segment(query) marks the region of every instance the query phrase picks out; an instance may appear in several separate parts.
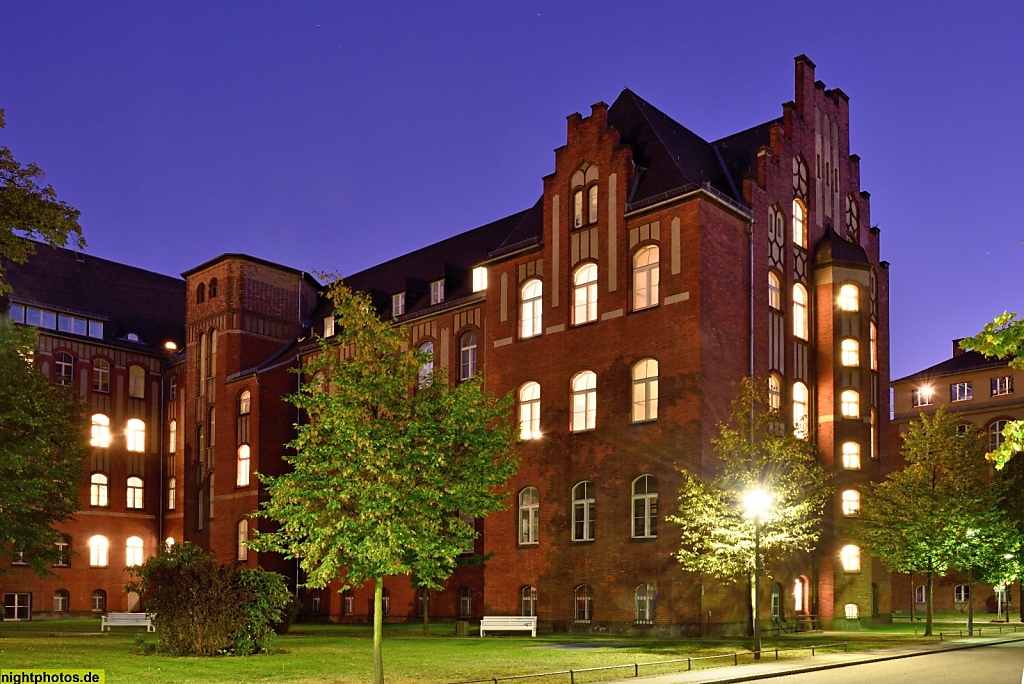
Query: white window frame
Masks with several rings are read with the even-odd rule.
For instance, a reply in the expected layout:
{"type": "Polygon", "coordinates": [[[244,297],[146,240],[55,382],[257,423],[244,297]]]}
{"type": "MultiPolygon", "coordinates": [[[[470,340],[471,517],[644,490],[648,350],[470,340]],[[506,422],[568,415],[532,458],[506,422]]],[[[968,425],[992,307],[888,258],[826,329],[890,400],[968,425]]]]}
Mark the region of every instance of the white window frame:
{"type": "Polygon", "coordinates": [[[144,508],[144,483],[141,477],[136,476],[132,476],[127,479],[126,488],[127,509],[138,510],[144,508]]]}
{"type": "Polygon", "coordinates": [[[797,338],[805,341],[809,340],[809,317],[808,304],[809,300],[807,291],[803,284],[799,283],[795,283],[792,289],[793,311],[793,335],[797,338]]]}
{"type": "Polygon", "coordinates": [[[584,191],[581,187],[573,191],[573,228],[581,228],[584,224],[584,219],[583,215],[584,207],[584,191]]]}
{"type": "Polygon", "coordinates": [[[237,533],[236,560],[241,561],[247,561],[248,557],[248,548],[246,544],[248,540],[248,520],[243,518],[237,525],[237,533]]]}
{"type": "Polygon", "coordinates": [[[768,394],[769,408],[774,411],[781,411],[782,407],[782,377],[779,373],[772,371],[768,377],[768,394]]]}
{"type": "Polygon", "coordinates": [[[860,443],[853,441],[842,442],[841,448],[843,468],[847,470],[857,470],[861,469],[861,452],[860,443]]]}
{"type": "Polygon", "coordinates": [[[912,407],[920,407],[933,405],[934,395],[934,389],[929,386],[911,389],[911,401],[912,407]]]}
{"type": "Polygon", "coordinates": [[[792,419],[793,435],[800,439],[808,439],[810,431],[809,408],[809,390],[803,382],[797,381],[793,383],[792,396],[792,419]]]}
{"type": "Polygon", "coordinates": [[[838,298],[838,305],[840,309],[845,312],[851,313],[859,311],[859,299],[860,289],[855,283],[846,283],[840,286],[838,298]]]}
{"type": "Polygon", "coordinates": [[[645,583],[638,586],[635,591],[635,607],[634,622],[640,624],[653,624],[654,620],[656,603],[656,591],[653,585],[649,583],[645,583]]]}
{"type": "Polygon", "coordinates": [[[992,377],[990,380],[990,396],[1000,396],[1013,394],[1013,376],[1011,375],[992,377]]]}
{"type": "Polygon", "coordinates": [[[580,265],[573,273],[573,325],[580,325],[597,321],[598,284],[598,265],[592,262],[580,265]]]}
{"type": "Polygon", "coordinates": [[[146,373],[143,367],[136,365],[129,366],[129,397],[141,399],[145,398],[145,385],[146,373]]]}
{"type": "Polygon", "coordinates": [[[472,329],[463,333],[459,338],[459,352],[460,356],[459,371],[459,377],[460,381],[464,381],[476,376],[478,372],[478,333],[472,329]]]}
{"type": "Polygon", "coordinates": [[[333,337],[335,333],[335,319],[334,314],[327,316],[323,319],[323,337],[328,338],[333,337]]]}
{"type": "Polygon", "coordinates": [[[806,212],[803,203],[798,199],[794,199],[792,206],[792,237],[794,245],[803,249],[807,249],[806,212]]]}
{"type": "Polygon", "coordinates": [[[926,604],[926,585],[917,585],[915,588],[915,604],[926,604]]]}
{"type": "Polygon", "coordinates": [[[781,310],[782,305],[781,280],[778,274],[774,271],[768,271],[768,303],[770,308],[777,310],[781,310]]]}
{"type": "Polygon", "coordinates": [[[966,604],[970,599],[970,585],[964,584],[959,584],[954,587],[954,604],[966,604]]]}
{"type": "Polygon", "coordinates": [[[109,506],[109,478],[107,474],[99,472],[93,472],[90,478],[90,505],[96,507],[105,507],[109,506]]]}
{"type": "Polygon", "coordinates": [[[110,421],[109,417],[101,413],[96,413],[91,416],[91,426],[90,445],[99,448],[109,448],[111,439],[110,426],[110,421]]]}
{"type": "Polygon", "coordinates": [[[657,420],[658,415],[659,385],[659,362],[651,357],[639,361],[632,367],[632,423],[657,420]]]}
{"type": "Polygon", "coordinates": [[[657,538],[658,502],[658,482],[656,478],[648,473],[637,477],[631,484],[632,500],[632,538],[636,539],[657,538]]]}
{"type": "Polygon", "coordinates": [[[526,281],[520,288],[520,338],[525,339],[542,334],[542,305],[543,285],[541,280],[535,278],[526,281]]]}
{"type": "Polygon", "coordinates": [[[176,477],[172,476],[167,479],[167,510],[176,510],[176,477]]]}
{"type": "Polygon", "coordinates": [[[68,612],[69,602],[69,591],[66,589],[56,589],[53,594],[53,612],[58,613],[68,612]]]}
{"type": "Polygon", "coordinates": [[[989,451],[994,452],[1002,445],[1005,440],[1003,433],[1007,423],[1006,419],[1000,419],[991,423],[988,428],[989,440],[989,451]]]}
{"type": "Polygon", "coordinates": [[[430,282],[430,304],[434,305],[442,303],[445,301],[445,283],[444,279],[441,279],[430,282]]]}
{"type": "Polygon", "coordinates": [[[65,352],[58,352],[54,354],[55,370],[55,384],[62,386],[71,385],[73,382],[74,357],[69,353],[65,352]]]}
{"type": "Polygon", "coordinates": [[[591,623],[593,614],[593,590],[588,584],[583,584],[576,587],[574,591],[574,622],[584,624],[591,623]]]}
{"type": "Polygon", "coordinates": [[[519,523],[518,540],[519,545],[535,545],[539,543],[539,512],[540,500],[538,487],[528,486],[519,491],[518,500],[519,523]]]}
{"type": "Polygon", "coordinates": [[[586,370],[578,373],[571,379],[571,390],[572,408],[570,432],[578,432],[592,430],[596,428],[596,374],[592,371],[586,370]]]}
{"type": "Polygon", "coordinates": [[[109,393],[110,389],[110,363],[104,359],[93,359],[93,391],[100,393],[109,393]]]}
{"type": "Polygon", "coordinates": [[[842,511],[844,516],[849,517],[854,517],[859,516],[861,503],[860,492],[854,489],[847,489],[842,492],[842,511]]]}
{"type": "Polygon", "coordinates": [[[587,196],[588,212],[587,216],[588,220],[588,224],[595,224],[598,220],[598,185],[595,183],[588,187],[587,192],[587,196]]]}
{"type": "Polygon", "coordinates": [[[845,338],[841,340],[841,365],[848,368],[859,367],[859,340],[852,338],[845,338]]]}
{"type": "Polygon", "coordinates": [[[972,381],[961,381],[961,382],[950,383],[950,402],[952,403],[973,400],[973,385],[972,381]]]}
{"type": "Polygon", "coordinates": [[[519,416],[520,440],[526,440],[538,439],[541,435],[540,428],[541,389],[539,383],[530,381],[521,386],[518,393],[519,403],[519,416]]]}
{"type": "Polygon", "coordinates": [[[846,418],[860,419],[860,396],[858,391],[850,389],[841,391],[841,415],[846,418]]]}
{"type": "Polygon", "coordinates": [[[639,249],[633,256],[633,310],[637,311],[657,306],[659,302],[660,272],[660,248],[656,245],[649,245],[639,249]]]}
{"type": "Polygon", "coordinates": [[[574,486],[572,492],[572,542],[593,541],[596,509],[595,486],[591,481],[581,481],[574,486]]]}
{"type": "Polygon", "coordinates": [[[433,342],[428,340],[419,346],[419,351],[424,354],[429,354],[430,358],[422,364],[418,372],[418,387],[422,388],[428,386],[432,383],[433,376],[432,375],[434,367],[434,347],[433,342]]]}
{"type": "Polygon", "coordinates": [[[249,487],[251,479],[251,447],[248,443],[239,445],[236,454],[236,487],[249,487]]]}
{"type": "MultiPolygon", "coordinates": [[[[405,314],[406,308],[406,296],[405,292],[401,292],[392,295],[392,317],[395,318],[405,314]]],[[[431,286],[431,297],[433,300],[433,283],[431,286]]]]}
{"type": "Polygon", "coordinates": [[[523,616],[537,616],[537,599],[538,593],[536,587],[531,585],[527,585],[522,588],[520,592],[521,596],[520,614],[523,616]]]}
{"type": "Polygon", "coordinates": [[[460,588],[459,617],[472,617],[473,613],[473,592],[471,588],[467,587],[460,588]]]}

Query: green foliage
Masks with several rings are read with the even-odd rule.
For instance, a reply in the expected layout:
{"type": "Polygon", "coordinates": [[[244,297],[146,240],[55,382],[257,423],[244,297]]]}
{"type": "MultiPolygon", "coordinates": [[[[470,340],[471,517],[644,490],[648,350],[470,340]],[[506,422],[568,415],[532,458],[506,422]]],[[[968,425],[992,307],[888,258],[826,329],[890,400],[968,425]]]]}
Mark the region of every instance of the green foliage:
{"type": "MultiPolygon", "coordinates": [[[[83,436],[86,432],[85,409],[70,387],[52,386],[32,361],[37,347],[36,330],[17,327],[5,318],[0,321],[0,467],[0,481],[9,484],[0,489],[0,557],[9,558],[17,552],[25,552],[25,560],[36,573],[43,575],[57,559],[55,524],[67,521],[79,507],[78,490],[83,464],[88,452],[83,436]]],[[[0,575],[6,571],[0,566],[0,575]]]]}
{"type": "Polygon", "coordinates": [[[711,481],[705,481],[695,474],[686,471],[679,492],[679,513],[665,518],[681,526],[682,545],[676,557],[684,569],[732,582],[749,577],[754,565],[754,521],[743,516],[742,494],[751,486],[760,486],[770,492],[772,504],[761,525],[761,551],[765,564],[783,560],[797,551],[811,551],[819,538],[823,511],[831,492],[829,474],[817,461],[815,449],[806,441],[785,433],[781,416],[768,405],[766,393],[746,378],[733,404],[729,422],[720,426],[720,435],[713,443],[721,464],[719,472],[711,481]]]}
{"type": "MultiPolygon", "coordinates": [[[[78,221],[79,211],[58,199],[52,186],[43,183],[46,174],[35,164],[21,165],[6,146],[0,146],[0,295],[7,293],[10,289],[2,280],[4,259],[23,264],[34,251],[34,244],[25,238],[40,240],[52,246],[65,246],[70,242],[74,247],[83,248],[85,244],[78,221]]],[[[0,109],[0,130],[5,126],[4,110],[0,109]]]]}
{"type": "Polygon", "coordinates": [[[283,619],[291,598],[282,576],[260,569],[240,569],[233,565],[217,563],[200,548],[184,542],[169,549],[161,549],[143,565],[127,568],[132,580],[127,589],[142,594],[148,611],[155,614],[154,621],[161,647],[172,654],[206,656],[230,653],[245,655],[270,650],[275,624],[283,619]]]}

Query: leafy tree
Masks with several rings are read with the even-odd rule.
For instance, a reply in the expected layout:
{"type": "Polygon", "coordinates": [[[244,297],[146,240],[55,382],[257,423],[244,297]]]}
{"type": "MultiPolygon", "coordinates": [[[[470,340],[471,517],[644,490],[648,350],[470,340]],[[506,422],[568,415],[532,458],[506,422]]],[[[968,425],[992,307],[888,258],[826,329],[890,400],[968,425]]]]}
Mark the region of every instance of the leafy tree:
{"type": "MultiPolygon", "coordinates": [[[[962,348],[980,352],[990,357],[1001,358],[1011,358],[1009,365],[1014,368],[1024,369],[1024,321],[1017,319],[1015,313],[1005,312],[989,323],[985,325],[983,331],[973,337],[961,339],[960,344],[962,348]]],[[[1004,442],[994,451],[986,456],[994,461],[999,470],[1016,454],[1024,450],[1024,420],[1008,421],[1003,431],[1004,442]]]]}
{"type": "Polygon", "coordinates": [[[307,586],[320,587],[339,577],[346,588],[374,580],[374,682],[384,682],[381,645],[383,577],[415,573],[423,585],[440,590],[442,580],[452,574],[458,557],[476,536],[474,528],[459,516],[482,517],[502,507],[503,493],[498,493],[518,466],[513,454],[515,432],[509,419],[510,401],[492,398],[477,378],[451,387],[442,374],[419,387],[418,374],[429,357],[409,345],[406,331],[380,321],[366,295],[358,294],[336,281],[329,289],[339,332],[332,341],[320,340],[320,349],[301,369],[312,380],[288,400],[308,415],[308,422],[297,426],[298,437],[290,443],[292,471],[278,477],[263,477],[271,496],[259,514],[280,523],[276,532],[259,534],[253,542],[255,549],[278,551],[299,559],[307,575],[307,586]]]}
{"type": "Polygon", "coordinates": [[[908,465],[904,469],[890,473],[883,482],[871,485],[864,493],[860,518],[852,527],[853,534],[865,548],[895,572],[926,573],[926,637],[932,633],[934,576],[957,570],[964,572],[977,569],[982,577],[994,576],[998,565],[1005,562],[1004,554],[1020,549],[1020,534],[1002,509],[999,482],[990,475],[984,456],[984,442],[977,432],[958,432],[959,420],[941,409],[932,417],[924,415],[912,423],[904,436],[903,455],[908,465]]]}
{"type": "Polygon", "coordinates": [[[83,407],[74,395],[72,388],[51,385],[32,361],[37,349],[37,334],[34,329],[17,327],[5,318],[0,321],[0,467],[0,481],[9,484],[0,489],[0,557],[8,558],[17,553],[24,553],[25,562],[41,576],[58,560],[56,524],[68,521],[79,507],[78,490],[83,464],[88,452],[84,436],[87,431],[83,407]]]}
{"type": "MultiPolygon", "coordinates": [[[[9,260],[15,263],[24,263],[34,251],[34,243],[26,238],[42,241],[52,246],[65,246],[69,243],[81,249],[85,244],[78,221],[80,212],[58,199],[52,185],[44,184],[45,174],[41,168],[33,163],[24,166],[17,161],[6,146],[0,146],[0,296],[11,290],[3,281],[3,260],[9,260]]],[[[0,130],[5,126],[4,110],[0,109],[0,130]]]]}

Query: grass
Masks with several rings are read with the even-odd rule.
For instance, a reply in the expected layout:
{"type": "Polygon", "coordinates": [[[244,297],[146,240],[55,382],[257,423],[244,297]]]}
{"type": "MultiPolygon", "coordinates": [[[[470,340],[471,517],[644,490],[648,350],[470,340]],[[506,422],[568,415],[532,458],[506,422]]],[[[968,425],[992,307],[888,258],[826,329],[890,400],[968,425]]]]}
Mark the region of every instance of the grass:
{"type": "MultiPolygon", "coordinates": [[[[156,644],[155,636],[142,630],[124,629],[100,635],[96,619],[0,624],[0,668],[105,669],[109,681],[121,683],[202,682],[343,682],[357,684],[372,681],[371,629],[365,625],[297,625],[289,635],[277,639],[275,654],[248,657],[178,658],[157,654],[144,655],[146,644],[156,644]]],[[[740,663],[750,661],[749,640],[721,639],[691,639],[565,634],[543,634],[534,639],[522,636],[454,637],[452,624],[433,624],[434,635],[422,637],[419,624],[386,625],[384,646],[385,672],[390,684],[436,684],[466,680],[724,654],[741,653],[740,663]]],[[[852,651],[937,640],[914,635],[923,625],[904,623],[856,632],[801,634],[765,637],[763,649],[789,649],[846,641],[852,651]]],[[[586,675],[576,681],[591,681],[632,675],[632,668],[586,675]]],[[[641,667],[642,676],[686,669],[684,665],[641,667]]],[[[950,621],[944,614],[934,629],[950,631],[963,628],[962,620],[950,621]]],[[[535,684],[567,681],[567,677],[530,679],[535,684]]],[[[801,657],[809,654],[808,650],[782,652],[779,657],[801,657]]],[[[709,664],[732,664],[730,659],[718,659],[709,664]]]]}

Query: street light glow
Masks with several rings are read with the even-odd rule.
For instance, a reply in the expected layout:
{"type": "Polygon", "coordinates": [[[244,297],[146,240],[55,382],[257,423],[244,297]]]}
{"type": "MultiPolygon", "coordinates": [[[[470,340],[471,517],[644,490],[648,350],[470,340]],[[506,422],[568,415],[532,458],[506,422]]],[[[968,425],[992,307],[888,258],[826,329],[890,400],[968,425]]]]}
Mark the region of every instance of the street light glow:
{"type": "Polygon", "coordinates": [[[743,494],[742,501],[744,512],[744,516],[755,520],[762,521],[765,515],[771,507],[773,502],[772,497],[766,490],[759,486],[749,487],[743,494]]]}

